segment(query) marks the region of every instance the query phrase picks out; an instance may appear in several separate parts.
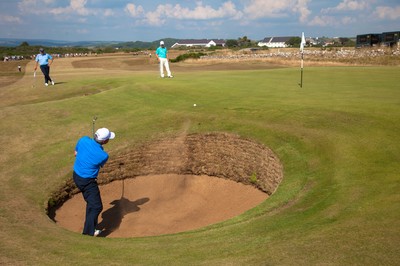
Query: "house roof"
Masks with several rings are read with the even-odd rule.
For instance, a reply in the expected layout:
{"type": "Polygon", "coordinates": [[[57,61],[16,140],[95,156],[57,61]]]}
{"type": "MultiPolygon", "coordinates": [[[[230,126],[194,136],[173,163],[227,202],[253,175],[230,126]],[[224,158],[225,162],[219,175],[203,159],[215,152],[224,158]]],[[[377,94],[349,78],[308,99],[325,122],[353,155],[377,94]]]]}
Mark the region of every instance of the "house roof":
{"type": "Polygon", "coordinates": [[[261,41],[264,42],[266,43],[270,41],[272,37],[266,37],[261,41]]]}
{"type": "Polygon", "coordinates": [[[184,40],[180,40],[176,42],[179,44],[206,44],[210,42],[209,40],[205,39],[188,39],[184,40]]]}
{"type": "Polygon", "coordinates": [[[277,43],[286,42],[292,38],[294,38],[294,36],[285,36],[283,37],[269,37],[263,38],[265,39],[261,42],[268,43],[277,43]]]}
{"type": "Polygon", "coordinates": [[[224,44],[225,42],[225,40],[217,39],[187,39],[185,40],[181,40],[177,41],[177,44],[183,45],[188,44],[207,44],[211,42],[212,41],[216,43],[217,44],[224,44]]]}
{"type": "Polygon", "coordinates": [[[217,40],[213,39],[213,41],[217,44],[224,44],[227,42],[225,40],[221,39],[215,39],[217,40]]]}

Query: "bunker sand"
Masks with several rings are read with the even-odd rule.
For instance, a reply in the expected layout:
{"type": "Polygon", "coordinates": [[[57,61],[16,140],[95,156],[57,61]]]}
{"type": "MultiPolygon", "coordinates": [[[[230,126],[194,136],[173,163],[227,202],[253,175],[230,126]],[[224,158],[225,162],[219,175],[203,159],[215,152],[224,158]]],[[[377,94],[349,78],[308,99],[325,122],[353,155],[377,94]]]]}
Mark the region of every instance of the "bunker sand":
{"type": "MultiPolygon", "coordinates": [[[[220,178],[207,176],[181,175],[172,174],[168,175],[160,175],[142,176],[130,179],[118,180],[100,187],[103,204],[103,211],[99,217],[99,229],[103,230],[101,237],[138,237],[171,234],[196,229],[230,219],[256,206],[267,199],[268,195],[252,186],[220,178]]],[[[58,225],[74,232],[81,233],[85,216],[85,204],[81,192],[64,203],[57,211],[55,218],[58,225]]]]}

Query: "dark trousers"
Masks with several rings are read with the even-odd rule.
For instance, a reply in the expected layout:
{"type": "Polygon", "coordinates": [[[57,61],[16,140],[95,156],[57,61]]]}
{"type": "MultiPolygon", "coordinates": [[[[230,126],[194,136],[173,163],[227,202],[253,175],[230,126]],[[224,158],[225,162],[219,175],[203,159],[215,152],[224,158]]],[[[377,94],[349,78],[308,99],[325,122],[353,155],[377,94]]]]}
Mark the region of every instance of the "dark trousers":
{"type": "Polygon", "coordinates": [[[93,236],[98,222],[98,217],[101,212],[103,208],[100,193],[97,182],[96,178],[83,178],[78,175],[74,171],[73,178],[75,183],[82,193],[85,200],[87,204],[86,207],[86,216],[83,230],[82,234],[89,235],[93,236]]]}
{"type": "Polygon", "coordinates": [[[51,80],[49,73],[50,75],[50,67],[47,65],[40,65],[40,68],[45,78],[45,83],[48,83],[52,81],[52,78],[51,80]]]}

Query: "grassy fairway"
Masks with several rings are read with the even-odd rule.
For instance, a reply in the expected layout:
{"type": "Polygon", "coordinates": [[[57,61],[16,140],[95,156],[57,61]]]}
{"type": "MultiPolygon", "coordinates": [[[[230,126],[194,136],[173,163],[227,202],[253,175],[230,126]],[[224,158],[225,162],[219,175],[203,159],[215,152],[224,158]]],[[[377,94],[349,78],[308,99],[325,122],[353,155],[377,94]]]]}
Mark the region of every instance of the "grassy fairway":
{"type": "Polygon", "coordinates": [[[67,68],[58,70],[54,75],[59,84],[54,87],[31,89],[27,76],[16,84],[3,90],[0,117],[2,132],[1,144],[0,231],[0,264],[69,265],[167,264],[176,265],[200,264],[215,265],[227,264],[310,265],[321,264],[396,265],[400,259],[400,188],[399,175],[400,149],[400,104],[399,67],[332,67],[328,68],[306,68],[304,75],[304,87],[299,89],[300,71],[289,67],[285,69],[210,72],[204,71],[177,73],[174,79],[158,79],[157,72],[81,71],[77,73],[67,68]],[[94,238],[82,236],[59,227],[49,220],[44,211],[44,204],[51,193],[70,177],[75,143],[80,136],[91,134],[91,120],[94,114],[98,116],[97,127],[106,126],[116,132],[117,138],[105,147],[111,157],[144,141],[177,134],[189,123],[189,132],[231,132],[256,140],[271,148],[280,158],[284,166],[284,179],[276,193],[259,206],[234,219],[196,231],[157,237],[122,239],[94,238]]]}

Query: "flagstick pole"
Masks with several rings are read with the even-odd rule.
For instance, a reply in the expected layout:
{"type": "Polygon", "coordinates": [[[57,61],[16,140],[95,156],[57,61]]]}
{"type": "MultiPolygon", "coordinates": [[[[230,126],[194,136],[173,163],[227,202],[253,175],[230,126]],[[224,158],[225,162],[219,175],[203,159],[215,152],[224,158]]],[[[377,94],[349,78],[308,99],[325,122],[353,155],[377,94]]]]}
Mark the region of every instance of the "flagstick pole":
{"type": "Polygon", "coordinates": [[[300,86],[302,89],[303,81],[303,51],[301,54],[301,81],[300,86]]]}
{"type": "Polygon", "coordinates": [[[303,65],[304,61],[303,63],[304,55],[304,47],[306,43],[304,35],[304,32],[302,32],[300,47],[301,57],[301,79],[300,86],[302,89],[303,83],[303,65]]]}

